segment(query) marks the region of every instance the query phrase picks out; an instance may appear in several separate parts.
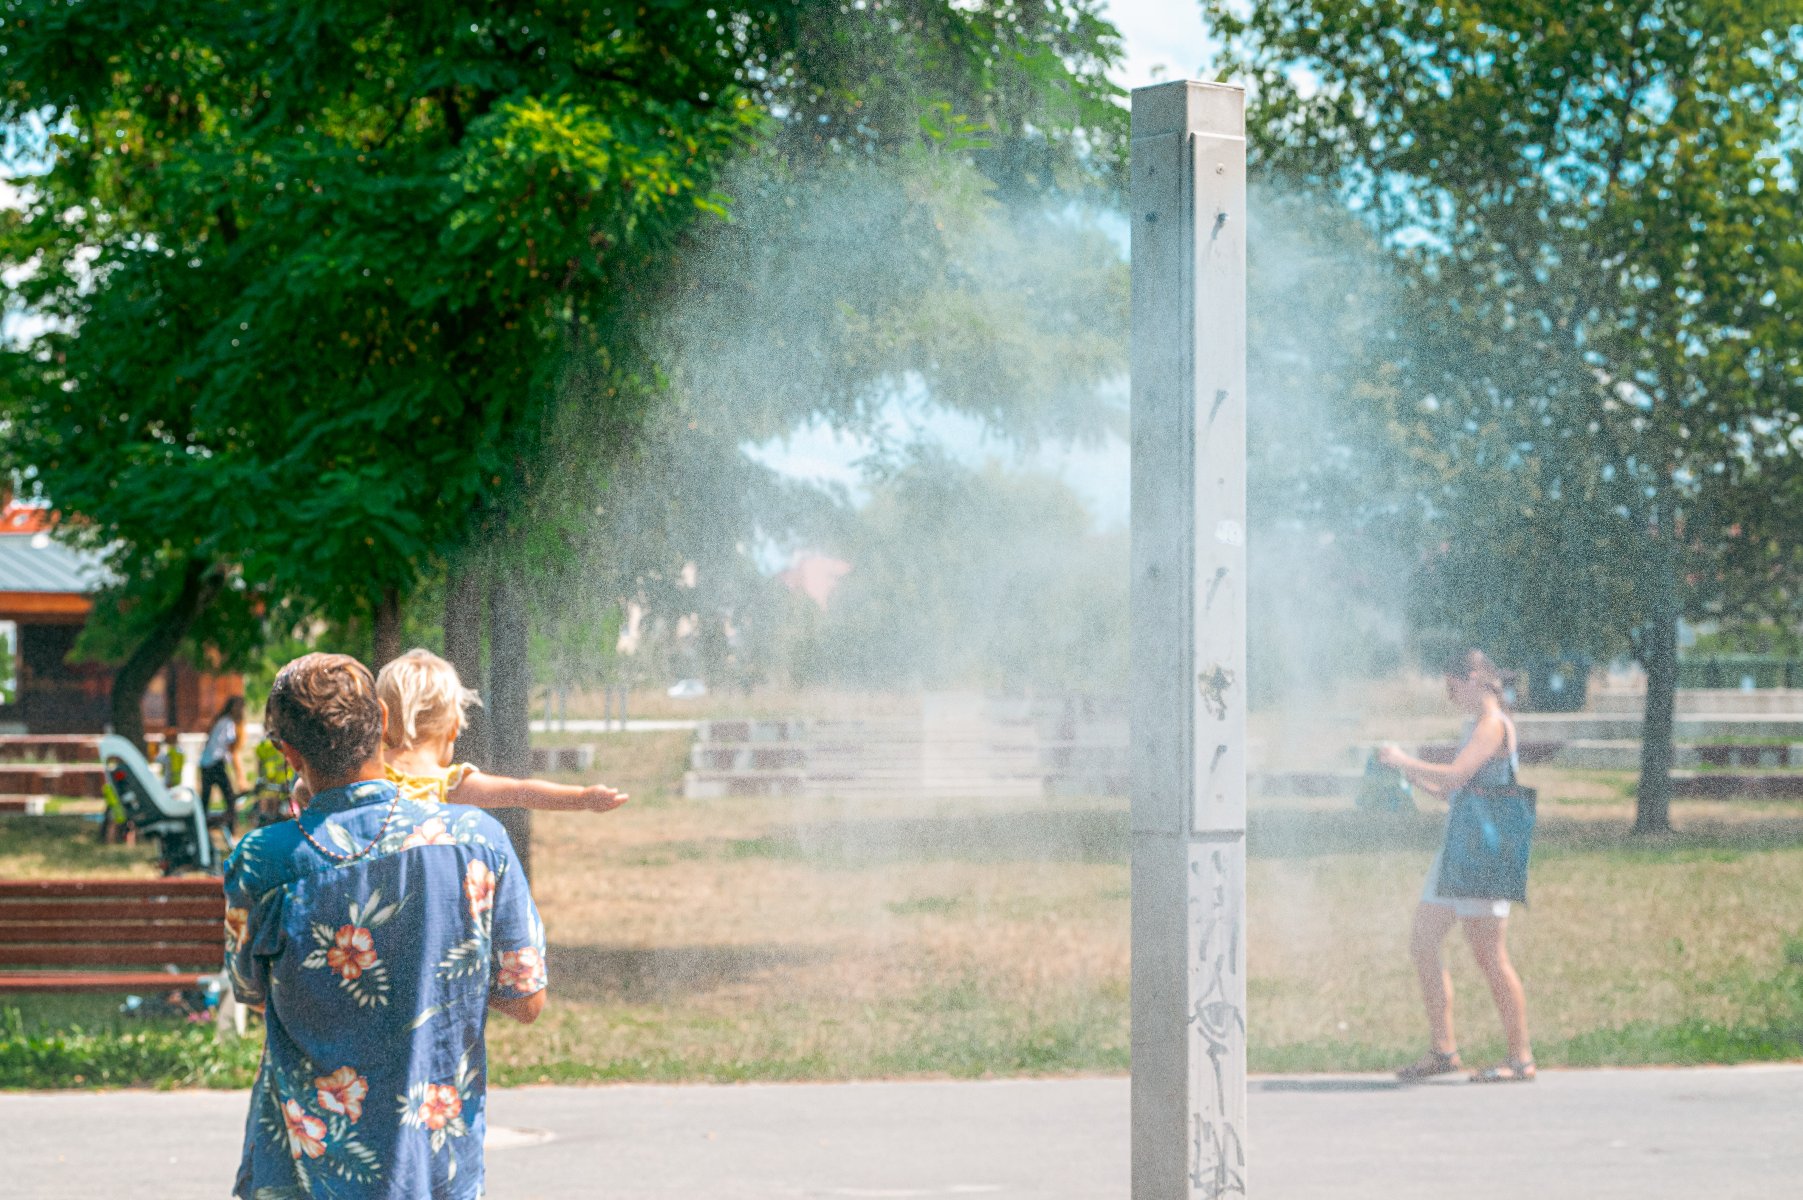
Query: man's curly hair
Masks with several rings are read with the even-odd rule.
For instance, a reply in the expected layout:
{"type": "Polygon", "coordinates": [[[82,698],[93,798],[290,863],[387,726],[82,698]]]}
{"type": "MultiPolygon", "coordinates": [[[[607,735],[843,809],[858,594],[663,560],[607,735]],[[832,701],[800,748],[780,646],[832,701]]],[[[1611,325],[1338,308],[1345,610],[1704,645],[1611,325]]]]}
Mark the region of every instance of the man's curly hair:
{"type": "Polygon", "coordinates": [[[381,743],[383,722],[373,674],[361,663],[348,655],[312,653],[290,662],[281,669],[272,684],[265,711],[266,728],[273,740],[291,747],[313,771],[328,779],[344,777],[376,756],[381,743]]]}

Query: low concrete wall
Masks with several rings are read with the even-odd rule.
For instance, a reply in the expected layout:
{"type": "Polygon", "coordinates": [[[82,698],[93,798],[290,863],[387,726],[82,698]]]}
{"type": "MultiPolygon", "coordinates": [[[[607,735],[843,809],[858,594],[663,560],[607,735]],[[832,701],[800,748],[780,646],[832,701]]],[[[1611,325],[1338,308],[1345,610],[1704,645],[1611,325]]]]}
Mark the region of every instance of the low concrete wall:
{"type": "MultiPolygon", "coordinates": [[[[1782,689],[1774,688],[1748,691],[1721,689],[1681,689],[1676,694],[1676,711],[1680,717],[1782,715],[1803,713],[1803,689],[1782,689]]],[[[1599,715],[1638,715],[1644,710],[1644,694],[1632,692],[1591,692],[1587,713],[1599,715]]]]}
{"type": "MultiPolygon", "coordinates": [[[[1788,713],[1733,716],[1693,717],[1681,716],[1674,721],[1674,738],[1681,743],[1722,743],[1755,739],[1782,742],[1803,741],[1803,710],[1788,713]]],[[[1515,719],[1520,739],[1525,742],[1549,742],[1639,740],[1643,723],[1639,716],[1600,714],[1529,714],[1518,714],[1515,719]]]]}

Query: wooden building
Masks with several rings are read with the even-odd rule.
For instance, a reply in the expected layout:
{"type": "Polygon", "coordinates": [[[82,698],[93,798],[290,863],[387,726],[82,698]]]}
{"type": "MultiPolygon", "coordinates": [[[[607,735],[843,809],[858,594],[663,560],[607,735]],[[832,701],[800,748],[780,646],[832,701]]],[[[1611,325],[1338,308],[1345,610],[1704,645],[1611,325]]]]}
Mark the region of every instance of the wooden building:
{"type": "MultiPolygon", "coordinates": [[[[109,726],[113,665],[72,660],[72,652],[94,606],[94,595],[106,581],[106,571],[97,556],[70,547],[50,537],[45,509],[11,503],[0,506],[0,733],[103,733],[109,726]]],[[[185,731],[203,731],[226,698],[242,692],[242,680],[236,675],[203,672],[178,659],[165,668],[148,691],[143,706],[146,730],[158,731],[173,723],[185,731]]]]}

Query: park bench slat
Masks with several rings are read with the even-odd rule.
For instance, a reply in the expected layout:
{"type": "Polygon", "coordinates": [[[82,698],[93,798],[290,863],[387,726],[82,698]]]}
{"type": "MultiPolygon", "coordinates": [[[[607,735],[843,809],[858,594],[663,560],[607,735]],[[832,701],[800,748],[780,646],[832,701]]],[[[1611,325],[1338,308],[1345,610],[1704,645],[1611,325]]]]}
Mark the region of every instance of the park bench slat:
{"type": "Polygon", "coordinates": [[[222,881],[216,877],[193,877],[174,879],[70,879],[0,880],[0,899],[85,896],[106,897],[161,897],[165,896],[194,897],[223,895],[222,881]]]}
{"type": "Polygon", "coordinates": [[[217,914],[212,914],[213,918],[134,924],[80,921],[13,923],[0,916],[0,944],[134,943],[153,942],[178,943],[201,943],[221,939],[222,926],[217,914]]]}
{"type": "Polygon", "coordinates": [[[125,992],[138,991],[157,992],[195,986],[211,972],[98,972],[78,973],[60,972],[0,972],[0,993],[15,992],[125,992]]]}
{"type": "Polygon", "coordinates": [[[223,922],[225,905],[222,896],[211,899],[183,899],[160,902],[147,902],[143,900],[27,900],[0,902],[0,923],[69,920],[105,922],[121,922],[213,918],[223,922]]]}
{"type": "Polygon", "coordinates": [[[154,966],[170,963],[180,966],[210,966],[222,970],[224,953],[222,939],[202,942],[150,943],[127,945],[61,944],[0,945],[0,965],[33,968],[64,966],[154,966]]]}
{"type": "Polygon", "coordinates": [[[0,992],[161,991],[194,986],[201,978],[218,973],[222,966],[225,908],[221,881],[216,876],[184,879],[72,879],[0,880],[0,992]]]}

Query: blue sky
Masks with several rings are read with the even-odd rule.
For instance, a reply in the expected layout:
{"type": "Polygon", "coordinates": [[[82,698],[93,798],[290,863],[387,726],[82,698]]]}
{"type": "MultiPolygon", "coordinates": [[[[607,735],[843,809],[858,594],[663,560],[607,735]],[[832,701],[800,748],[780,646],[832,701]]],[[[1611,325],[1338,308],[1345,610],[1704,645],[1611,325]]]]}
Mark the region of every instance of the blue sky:
{"type": "Polygon", "coordinates": [[[1213,54],[1213,46],[1203,29],[1196,0],[1110,0],[1103,10],[1122,33],[1126,58],[1114,81],[1128,88],[1177,79],[1206,77],[1213,54]]]}

